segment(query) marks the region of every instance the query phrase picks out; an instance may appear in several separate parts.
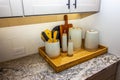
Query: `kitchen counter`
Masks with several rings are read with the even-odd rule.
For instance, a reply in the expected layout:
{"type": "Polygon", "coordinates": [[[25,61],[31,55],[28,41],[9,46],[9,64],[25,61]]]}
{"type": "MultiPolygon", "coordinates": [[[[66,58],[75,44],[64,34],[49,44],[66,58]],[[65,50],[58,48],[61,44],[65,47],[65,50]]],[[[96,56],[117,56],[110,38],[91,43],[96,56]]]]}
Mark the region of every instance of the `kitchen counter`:
{"type": "Polygon", "coordinates": [[[95,75],[103,70],[104,70],[110,66],[118,62],[119,60],[120,62],[120,58],[119,58],[114,55],[108,53],[103,55],[102,55],[98,57],[94,58],[90,60],[77,65],[61,72],[57,73],[55,73],[55,72],[42,57],[38,54],[36,54],[21,58],[14,60],[8,61],[6,62],[0,63],[0,80],[87,80],[85,79],[89,80],[88,78],[94,75],[95,75]]]}

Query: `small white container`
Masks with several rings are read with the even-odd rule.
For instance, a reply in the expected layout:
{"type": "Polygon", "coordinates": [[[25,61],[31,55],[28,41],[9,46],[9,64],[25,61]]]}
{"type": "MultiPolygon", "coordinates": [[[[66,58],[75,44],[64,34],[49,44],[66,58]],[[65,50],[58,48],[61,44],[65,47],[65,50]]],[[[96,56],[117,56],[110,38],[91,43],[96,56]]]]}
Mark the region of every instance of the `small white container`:
{"type": "Polygon", "coordinates": [[[60,44],[58,40],[57,42],[53,42],[49,43],[50,42],[45,42],[45,50],[47,54],[50,58],[54,58],[59,56],[60,54],[60,44]]]}
{"type": "Polygon", "coordinates": [[[63,33],[62,38],[62,52],[67,52],[67,34],[65,33],[63,33]]]}
{"type": "Polygon", "coordinates": [[[68,56],[72,56],[73,54],[73,42],[70,40],[68,43],[68,54],[67,52],[68,56]]]}

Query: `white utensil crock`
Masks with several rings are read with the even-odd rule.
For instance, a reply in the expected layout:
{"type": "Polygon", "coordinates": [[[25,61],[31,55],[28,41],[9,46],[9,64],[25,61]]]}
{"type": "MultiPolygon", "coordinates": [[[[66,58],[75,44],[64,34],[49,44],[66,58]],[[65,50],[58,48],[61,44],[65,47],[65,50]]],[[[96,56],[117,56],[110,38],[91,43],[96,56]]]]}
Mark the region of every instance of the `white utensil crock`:
{"type": "Polygon", "coordinates": [[[99,41],[99,35],[98,31],[92,30],[88,30],[87,32],[86,30],[85,43],[85,49],[90,50],[97,50],[98,49],[99,41]]]}
{"type": "Polygon", "coordinates": [[[45,42],[45,50],[47,54],[50,58],[54,58],[59,56],[60,54],[60,44],[58,40],[57,42],[53,42],[49,43],[50,42],[45,42]]]}

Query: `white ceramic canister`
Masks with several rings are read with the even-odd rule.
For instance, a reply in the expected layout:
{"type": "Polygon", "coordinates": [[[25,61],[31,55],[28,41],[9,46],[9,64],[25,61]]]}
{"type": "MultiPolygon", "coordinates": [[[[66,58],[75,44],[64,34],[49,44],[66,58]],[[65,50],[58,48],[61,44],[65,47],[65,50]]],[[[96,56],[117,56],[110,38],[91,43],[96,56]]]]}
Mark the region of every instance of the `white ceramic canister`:
{"type": "Polygon", "coordinates": [[[47,54],[50,58],[54,58],[59,56],[60,54],[60,45],[59,41],[55,42],[50,42],[52,43],[48,42],[45,42],[45,50],[47,54]]]}
{"type": "Polygon", "coordinates": [[[86,31],[85,40],[85,49],[90,50],[92,50],[93,51],[98,49],[99,41],[99,35],[98,31],[92,30],[88,30],[86,31]]]}
{"type": "Polygon", "coordinates": [[[71,39],[73,43],[73,46],[74,50],[79,49],[81,49],[82,43],[82,32],[81,28],[77,27],[75,28],[70,28],[69,31],[69,36],[71,36],[71,39]]]}

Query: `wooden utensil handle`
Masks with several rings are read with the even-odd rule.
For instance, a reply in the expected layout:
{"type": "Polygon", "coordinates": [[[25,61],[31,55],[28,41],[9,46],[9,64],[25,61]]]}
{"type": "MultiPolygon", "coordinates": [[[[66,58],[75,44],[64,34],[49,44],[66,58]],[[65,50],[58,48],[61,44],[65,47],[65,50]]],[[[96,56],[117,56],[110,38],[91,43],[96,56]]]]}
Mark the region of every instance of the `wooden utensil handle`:
{"type": "Polygon", "coordinates": [[[69,16],[65,15],[64,16],[65,25],[69,24],[68,23],[68,17],[69,16]]]}

